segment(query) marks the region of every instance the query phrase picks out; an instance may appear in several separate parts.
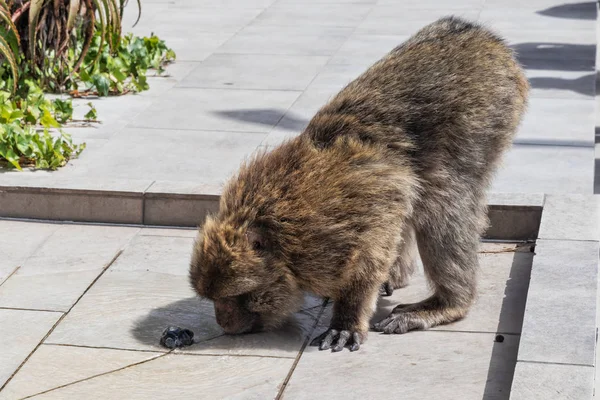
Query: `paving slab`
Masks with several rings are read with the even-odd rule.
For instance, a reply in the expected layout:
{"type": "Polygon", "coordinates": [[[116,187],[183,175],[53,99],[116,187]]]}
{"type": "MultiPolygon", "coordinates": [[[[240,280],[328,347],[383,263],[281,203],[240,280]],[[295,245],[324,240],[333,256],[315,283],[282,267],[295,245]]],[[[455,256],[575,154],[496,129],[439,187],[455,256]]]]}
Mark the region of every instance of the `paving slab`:
{"type": "Polygon", "coordinates": [[[512,386],[510,396],[511,400],[563,399],[570,400],[591,399],[593,394],[594,367],[585,366],[565,365],[532,363],[524,362],[518,362],[516,367],[514,380],[512,386]]]}
{"type": "MultiPolygon", "coordinates": [[[[501,244],[493,243],[482,243],[479,250],[479,259],[481,271],[478,289],[478,297],[467,318],[454,323],[433,328],[433,330],[468,332],[478,332],[516,334],[520,334],[528,287],[533,254],[530,250],[530,245],[501,244]]],[[[380,298],[377,311],[370,322],[376,323],[387,317],[394,307],[399,304],[408,304],[417,302],[427,298],[431,293],[424,275],[420,261],[417,275],[411,279],[409,286],[394,292],[393,296],[380,298]]],[[[331,306],[328,306],[325,316],[329,316],[331,312],[331,306]]],[[[377,334],[371,332],[370,337],[377,334]]]]}
{"type": "Polygon", "coordinates": [[[594,196],[571,195],[559,196],[547,195],[545,201],[544,208],[544,212],[541,223],[539,237],[541,239],[566,240],[591,241],[600,241],[600,227],[597,225],[600,217],[600,203],[598,197],[594,196]]]}
{"type": "Polygon", "coordinates": [[[138,365],[61,388],[36,397],[40,399],[75,399],[79,398],[94,399],[119,398],[138,399],[179,397],[216,399],[220,398],[237,399],[268,399],[275,398],[294,360],[281,358],[241,357],[222,356],[218,357],[167,355],[138,365]]]}
{"type": "Polygon", "coordinates": [[[436,398],[457,399],[507,398],[510,388],[518,344],[518,336],[506,335],[503,343],[494,343],[494,334],[484,333],[435,332],[414,332],[404,335],[394,335],[372,334],[358,352],[345,351],[335,354],[328,351],[320,351],[313,347],[307,347],[284,391],[283,399],[314,399],[317,392],[320,398],[345,399],[383,398],[422,399],[436,398]]]}
{"type": "Polygon", "coordinates": [[[199,129],[211,131],[246,132],[268,133],[278,122],[292,103],[300,96],[301,92],[297,91],[284,91],[217,89],[179,88],[170,91],[152,104],[147,110],[131,120],[129,127],[161,129],[199,129]]]}
{"type": "Polygon", "coordinates": [[[300,55],[311,56],[329,56],[335,53],[351,34],[354,28],[349,27],[338,27],[293,25],[287,26],[256,26],[249,24],[219,48],[215,53],[240,54],[300,55]]]}
{"type": "Polygon", "coordinates": [[[355,3],[335,4],[321,4],[317,7],[307,7],[304,3],[298,4],[282,4],[276,3],[256,17],[255,26],[287,26],[296,24],[300,21],[310,21],[310,25],[318,26],[341,27],[354,27],[363,20],[372,9],[372,4],[355,3]]]}
{"type": "Polygon", "coordinates": [[[138,232],[138,228],[132,228],[80,225],[62,225],[55,231],[25,260],[17,271],[0,286],[0,307],[21,308],[60,311],[68,311],[77,300],[109,264],[118,253],[138,232]]]}
{"type": "Polygon", "coordinates": [[[0,242],[0,287],[10,274],[14,273],[21,267],[23,262],[57,230],[60,226],[53,224],[43,224],[25,223],[5,220],[0,222],[0,236],[2,239],[0,242]]]}
{"type": "Polygon", "coordinates": [[[0,390],[47,334],[61,317],[63,313],[25,310],[16,310],[0,309],[0,354],[2,354],[2,361],[0,364],[0,390]],[[26,332],[27,334],[15,334],[15,332],[26,332]]]}
{"type": "Polygon", "coordinates": [[[249,89],[266,90],[304,90],[317,74],[322,66],[326,64],[329,58],[325,56],[311,56],[260,54],[214,54],[207,59],[186,77],[177,87],[249,89]]]}
{"type": "Polygon", "coordinates": [[[562,241],[541,239],[536,242],[536,254],[532,268],[518,359],[521,361],[595,366],[596,333],[596,308],[598,273],[598,258],[599,244],[595,241],[562,241]]]}
{"type": "Polygon", "coordinates": [[[125,351],[109,349],[100,349],[66,346],[40,345],[25,364],[0,393],[0,399],[7,400],[28,397],[77,382],[125,368],[132,365],[152,359],[163,353],[125,351]]]}
{"type": "Polygon", "coordinates": [[[505,156],[492,184],[491,192],[508,192],[564,194],[570,193],[581,194],[592,194],[594,178],[594,148],[539,144],[514,144],[505,156]]]}
{"type": "MultiPolygon", "coordinates": [[[[212,302],[198,300],[190,287],[188,279],[189,260],[194,240],[186,237],[138,236],[109,269],[83,297],[48,339],[46,343],[137,350],[165,351],[159,344],[160,335],[166,327],[174,325],[191,329],[195,334],[194,339],[197,344],[186,349],[186,352],[209,354],[234,354],[272,356],[294,358],[316,321],[316,316],[300,312],[285,329],[262,336],[246,335],[234,338],[218,338],[224,334],[216,322],[212,302]],[[203,342],[210,344],[204,347],[203,342]]],[[[310,299],[307,304],[314,306],[310,299]]]]}

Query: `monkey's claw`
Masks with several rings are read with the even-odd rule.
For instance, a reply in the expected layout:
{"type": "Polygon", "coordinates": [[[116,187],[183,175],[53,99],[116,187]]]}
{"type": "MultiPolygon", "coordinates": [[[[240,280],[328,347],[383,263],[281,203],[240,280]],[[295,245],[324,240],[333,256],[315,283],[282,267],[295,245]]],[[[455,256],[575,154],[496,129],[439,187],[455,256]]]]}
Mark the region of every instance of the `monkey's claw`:
{"type": "Polygon", "coordinates": [[[391,314],[380,322],[373,325],[373,331],[382,332],[385,334],[393,334],[391,333],[402,334],[414,330],[421,330],[428,329],[430,324],[417,313],[397,311],[391,314]]]}
{"type": "Polygon", "coordinates": [[[359,349],[362,341],[360,333],[344,330],[339,331],[335,329],[329,329],[311,341],[310,346],[319,346],[319,350],[327,350],[331,348],[332,352],[340,352],[347,344],[351,352],[359,349]]]}
{"type": "Polygon", "coordinates": [[[391,296],[394,292],[394,288],[390,282],[385,282],[380,288],[379,294],[382,296],[391,296]]]}

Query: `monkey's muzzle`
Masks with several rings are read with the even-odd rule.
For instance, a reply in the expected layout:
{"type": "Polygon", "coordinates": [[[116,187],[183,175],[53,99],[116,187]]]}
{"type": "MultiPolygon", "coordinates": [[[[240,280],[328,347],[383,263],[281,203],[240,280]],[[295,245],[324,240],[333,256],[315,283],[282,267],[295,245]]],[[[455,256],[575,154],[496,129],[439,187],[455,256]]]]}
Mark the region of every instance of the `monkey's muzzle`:
{"type": "Polygon", "coordinates": [[[225,332],[227,334],[238,334],[256,332],[262,329],[259,315],[251,312],[244,307],[242,298],[239,296],[237,297],[233,297],[215,300],[214,302],[215,314],[217,322],[225,332]]]}

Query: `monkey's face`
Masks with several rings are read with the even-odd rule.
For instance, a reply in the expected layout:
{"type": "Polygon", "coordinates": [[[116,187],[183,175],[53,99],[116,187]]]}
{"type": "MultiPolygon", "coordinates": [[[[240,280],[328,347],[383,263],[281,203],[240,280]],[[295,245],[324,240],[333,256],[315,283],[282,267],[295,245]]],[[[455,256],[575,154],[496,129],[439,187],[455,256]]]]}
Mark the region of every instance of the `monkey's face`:
{"type": "Polygon", "coordinates": [[[240,228],[208,218],[194,246],[190,268],[190,282],[193,288],[200,296],[214,301],[216,320],[226,333],[235,334],[263,330],[279,326],[293,310],[302,294],[295,283],[278,264],[270,252],[270,244],[258,230],[249,228],[240,228]]]}

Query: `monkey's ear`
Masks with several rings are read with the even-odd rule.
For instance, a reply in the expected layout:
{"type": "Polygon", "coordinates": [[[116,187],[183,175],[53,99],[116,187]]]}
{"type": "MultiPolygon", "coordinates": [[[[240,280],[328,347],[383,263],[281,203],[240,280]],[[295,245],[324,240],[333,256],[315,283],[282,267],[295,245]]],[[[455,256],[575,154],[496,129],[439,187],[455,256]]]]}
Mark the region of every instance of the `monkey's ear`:
{"type": "Polygon", "coordinates": [[[246,233],[246,236],[249,243],[253,250],[260,251],[265,249],[266,245],[264,238],[261,233],[254,229],[248,229],[246,233]]]}

